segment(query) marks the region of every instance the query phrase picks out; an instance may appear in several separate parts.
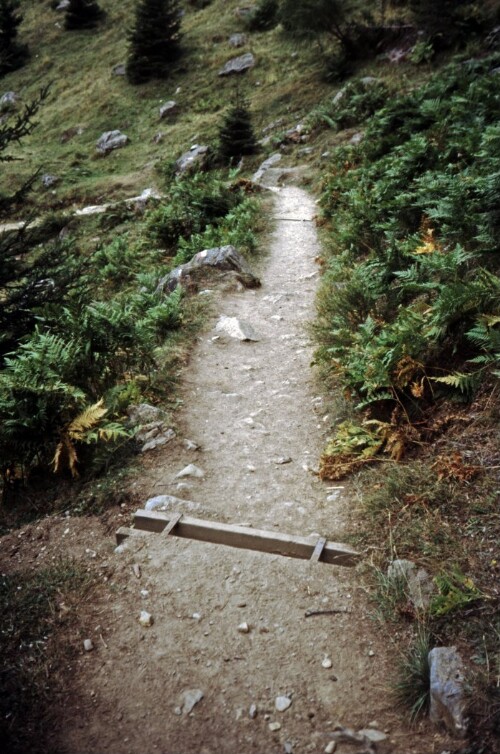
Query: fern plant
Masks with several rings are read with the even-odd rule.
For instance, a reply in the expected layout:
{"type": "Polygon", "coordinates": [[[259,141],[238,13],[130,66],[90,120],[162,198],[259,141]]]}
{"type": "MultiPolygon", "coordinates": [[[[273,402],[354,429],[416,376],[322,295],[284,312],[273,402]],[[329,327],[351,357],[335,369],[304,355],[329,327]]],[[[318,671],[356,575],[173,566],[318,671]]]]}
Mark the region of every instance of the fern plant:
{"type": "Polygon", "coordinates": [[[52,462],[55,473],[67,468],[73,477],[79,476],[77,465],[79,460],[77,450],[78,443],[91,444],[99,441],[114,442],[120,439],[128,439],[131,435],[130,431],[126,430],[123,425],[117,422],[109,422],[103,423],[102,421],[108,410],[104,405],[102,398],[92,405],[85,408],[60,431],[60,439],[56,447],[52,462]]]}

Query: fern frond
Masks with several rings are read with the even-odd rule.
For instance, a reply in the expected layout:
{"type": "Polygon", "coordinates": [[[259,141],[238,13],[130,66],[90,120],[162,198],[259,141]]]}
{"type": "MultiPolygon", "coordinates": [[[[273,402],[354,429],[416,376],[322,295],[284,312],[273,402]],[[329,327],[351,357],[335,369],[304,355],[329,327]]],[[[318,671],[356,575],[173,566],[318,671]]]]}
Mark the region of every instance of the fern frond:
{"type": "Polygon", "coordinates": [[[58,473],[65,464],[70,471],[73,478],[79,477],[79,474],[77,468],[78,457],[74,446],[69,437],[65,435],[58,444],[56,448],[52,463],[54,467],[54,473],[58,473]]]}
{"type": "Polygon", "coordinates": [[[432,377],[431,379],[435,382],[447,385],[459,390],[465,394],[470,394],[476,386],[477,380],[477,372],[467,374],[459,372],[440,377],[432,377]]]}
{"type": "Polygon", "coordinates": [[[96,426],[102,418],[107,412],[107,408],[104,407],[102,397],[99,401],[92,405],[85,408],[68,426],[66,431],[69,438],[76,440],[83,440],[86,432],[96,426]]]}

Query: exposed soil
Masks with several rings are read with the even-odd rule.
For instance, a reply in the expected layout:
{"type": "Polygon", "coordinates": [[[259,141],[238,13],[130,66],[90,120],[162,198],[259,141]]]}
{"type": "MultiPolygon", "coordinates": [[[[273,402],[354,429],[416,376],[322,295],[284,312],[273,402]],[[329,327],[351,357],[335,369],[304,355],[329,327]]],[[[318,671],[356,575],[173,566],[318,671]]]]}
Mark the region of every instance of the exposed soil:
{"type": "MultiPolygon", "coordinates": [[[[128,539],[122,553],[115,553],[113,534],[101,520],[52,518],[3,539],[2,569],[35,566],[68,551],[100,574],[102,586],[94,604],[81,604],[78,633],[66,638],[78,646],[78,656],[64,679],[68,695],[51,738],[50,751],[108,754],[189,754],[323,752],[337,724],[360,730],[370,725],[388,734],[376,752],[436,754],[454,746],[425,722],[411,730],[393,704],[388,686],[393,677],[399,640],[375,619],[359,569],[348,569],[153,534],[128,539]],[[181,711],[183,691],[199,688],[204,696],[189,714],[181,711]],[[293,702],[285,712],[275,710],[275,698],[287,694],[293,702]],[[142,628],[138,619],[144,609],[153,615],[154,625],[142,628]],[[92,638],[94,650],[83,651],[83,638],[92,638]],[[344,610],[305,617],[306,610],[329,611],[344,610]],[[248,714],[251,704],[258,708],[255,718],[248,714]],[[237,630],[242,623],[248,623],[248,633],[237,630]],[[322,667],[325,658],[331,659],[331,668],[322,667]]],[[[261,266],[262,287],[221,296],[213,291],[214,317],[198,342],[183,381],[183,403],[178,416],[178,440],[144,457],[142,476],[133,483],[133,495],[144,501],[162,493],[199,503],[195,516],[292,534],[319,535],[342,542],[353,526],[354,496],[347,487],[332,489],[313,473],[330,422],[310,368],[313,350],[306,327],[314,318],[318,246],[314,223],[315,203],[303,190],[290,186],[275,189],[276,226],[268,254],[261,266]],[[256,342],[241,342],[215,331],[218,315],[235,316],[251,324],[260,339],[256,342]],[[204,470],[204,478],[174,479],[177,472],[191,462],[204,470]],[[182,441],[187,437],[201,446],[199,450],[186,450],[182,441]]],[[[339,742],[337,753],[366,750],[339,742]]],[[[125,508],[121,521],[131,523],[125,508]]]]}

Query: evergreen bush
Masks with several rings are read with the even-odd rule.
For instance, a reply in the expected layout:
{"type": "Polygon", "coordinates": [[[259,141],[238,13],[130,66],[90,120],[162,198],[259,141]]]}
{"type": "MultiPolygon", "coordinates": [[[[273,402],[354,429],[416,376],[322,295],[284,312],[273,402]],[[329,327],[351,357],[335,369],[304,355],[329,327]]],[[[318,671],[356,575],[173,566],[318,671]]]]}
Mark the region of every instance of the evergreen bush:
{"type": "Polygon", "coordinates": [[[104,12],[95,0],[69,0],[69,4],[66,9],[65,16],[65,28],[68,30],[74,30],[94,28],[104,16],[104,12]]]}
{"type": "Polygon", "coordinates": [[[278,22],[278,15],[279,5],[278,0],[260,0],[260,1],[249,16],[247,22],[248,29],[251,31],[267,31],[274,28],[278,22]]]}
{"type": "Polygon", "coordinates": [[[18,29],[23,17],[16,12],[19,7],[19,0],[0,0],[0,77],[23,66],[28,57],[28,47],[17,40],[18,29]]]}
{"type": "Polygon", "coordinates": [[[170,75],[172,63],[176,61],[181,55],[181,10],[177,0],[139,0],[135,13],[135,24],[129,35],[129,49],[126,70],[127,80],[134,85],[144,83],[154,78],[165,78],[170,75]]]}
{"type": "Polygon", "coordinates": [[[257,148],[257,143],[254,134],[251,119],[251,115],[245,102],[237,95],[233,104],[225,116],[223,121],[219,129],[219,154],[223,161],[227,163],[234,163],[241,159],[242,156],[253,154],[257,148]]]}

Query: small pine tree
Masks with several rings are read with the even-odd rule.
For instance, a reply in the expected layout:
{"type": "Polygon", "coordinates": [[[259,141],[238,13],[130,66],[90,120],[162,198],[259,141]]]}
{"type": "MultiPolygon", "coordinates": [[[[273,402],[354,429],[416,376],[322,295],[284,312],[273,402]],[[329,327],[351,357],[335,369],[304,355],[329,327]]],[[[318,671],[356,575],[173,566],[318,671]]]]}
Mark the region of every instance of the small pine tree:
{"type": "Polygon", "coordinates": [[[66,8],[66,12],[64,25],[67,30],[89,29],[95,27],[104,15],[103,11],[95,0],[70,0],[68,7],[66,8]]]}
{"type": "Polygon", "coordinates": [[[233,163],[240,159],[244,155],[252,154],[256,151],[257,145],[252,126],[250,113],[246,104],[237,93],[234,103],[230,108],[226,115],[222,124],[219,129],[219,155],[226,162],[233,163]]]}
{"type": "Polygon", "coordinates": [[[476,3],[472,0],[409,0],[409,6],[417,26],[429,36],[435,38],[441,36],[452,42],[461,32],[466,33],[468,27],[474,27],[474,15],[468,17],[476,3]]]}
{"type": "Polygon", "coordinates": [[[8,73],[21,67],[25,62],[28,56],[28,49],[26,45],[20,44],[17,40],[18,29],[23,17],[16,12],[19,5],[19,0],[0,0],[0,77],[8,73]]]}
{"type": "Polygon", "coordinates": [[[177,0],[139,0],[136,10],[135,25],[129,34],[129,51],[126,69],[128,81],[133,84],[143,83],[153,78],[165,78],[169,75],[171,63],[178,59],[181,53],[180,39],[181,11],[177,0]]]}

